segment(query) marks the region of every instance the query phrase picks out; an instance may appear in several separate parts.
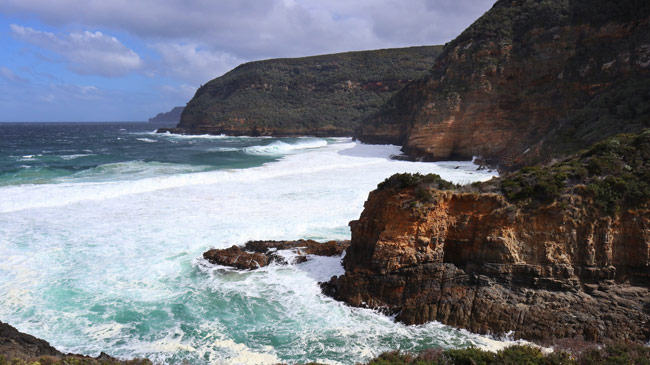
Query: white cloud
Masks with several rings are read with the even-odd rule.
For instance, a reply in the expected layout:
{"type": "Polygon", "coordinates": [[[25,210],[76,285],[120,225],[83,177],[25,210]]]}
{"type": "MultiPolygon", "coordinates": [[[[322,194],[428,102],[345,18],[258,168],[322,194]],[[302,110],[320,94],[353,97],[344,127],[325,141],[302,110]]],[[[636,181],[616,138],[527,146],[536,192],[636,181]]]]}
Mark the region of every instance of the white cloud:
{"type": "Polygon", "coordinates": [[[196,92],[197,88],[193,86],[186,84],[182,84],[178,86],[166,85],[162,86],[161,91],[165,94],[170,98],[175,99],[189,100],[193,97],[196,92]]]}
{"type": "Polygon", "coordinates": [[[187,44],[169,43],[156,43],[151,46],[159,52],[162,58],[163,65],[162,70],[166,73],[196,84],[205,82],[215,77],[219,76],[243,62],[243,60],[226,53],[221,53],[211,52],[204,49],[200,49],[198,45],[191,43],[187,44]]]}
{"type": "Polygon", "coordinates": [[[138,54],[125,46],[117,39],[99,32],[91,32],[87,31],[59,36],[49,32],[40,31],[29,27],[12,24],[11,28],[14,36],[21,40],[56,53],[68,61],[70,69],[80,74],[94,74],[108,77],[121,76],[140,68],[143,63],[138,54]]]}

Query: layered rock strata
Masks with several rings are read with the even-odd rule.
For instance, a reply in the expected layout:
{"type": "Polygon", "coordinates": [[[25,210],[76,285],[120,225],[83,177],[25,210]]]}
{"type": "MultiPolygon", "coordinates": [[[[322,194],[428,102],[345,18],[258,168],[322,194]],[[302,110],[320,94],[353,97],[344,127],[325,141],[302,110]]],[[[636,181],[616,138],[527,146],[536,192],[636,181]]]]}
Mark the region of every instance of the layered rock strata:
{"type": "Polygon", "coordinates": [[[234,245],[232,247],[224,249],[212,249],[207,251],[202,255],[205,259],[212,263],[244,270],[251,270],[266,266],[273,262],[281,264],[288,264],[287,259],[287,255],[284,255],[280,252],[287,250],[291,252],[291,258],[294,263],[301,263],[308,260],[308,255],[329,256],[339,256],[349,247],[350,241],[330,241],[323,243],[311,240],[299,240],[297,241],[249,241],[242,247],[234,245]]]}
{"type": "Polygon", "coordinates": [[[426,201],[421,200],[423,193],[415,187],[400,189],[381,189],[371,192],[360,219],[351,222],[352,241],[344,259],[345,275],[334,278],[323,286],[325,292],[354,306],[377,308],[396,315],[397,320],[409,324],[419,324],[434,320],[478,333],[504,334],[512,332],[514,337],[540,341],[579,336],[589,340],[628,340],[646,342],[650,337],[650,206],[647,202],[636,209],[629,209],[616,216],[602,216],[588,199],[578,195],[565,196],[553,204],[524,209],[507,201],[502,195],[494,193],[465,193],[437,190],[429,190],[426,201]]]}
{"type": "Polygon", "coordinates": [[[540,1],[518,0],[500,0],[485,14],[453,41],[447,44],[431,70],[426,76],[409,84],[385,104],[381,110],[363,121],[356,135],[363,142],[400,144],[411,157],[429,160],[468,160],[477,155],[509,169],[574,152],[610,135],[641,130],[650,126],[650,3],[636,0],[613,1],[561,0],[540,1]]]}

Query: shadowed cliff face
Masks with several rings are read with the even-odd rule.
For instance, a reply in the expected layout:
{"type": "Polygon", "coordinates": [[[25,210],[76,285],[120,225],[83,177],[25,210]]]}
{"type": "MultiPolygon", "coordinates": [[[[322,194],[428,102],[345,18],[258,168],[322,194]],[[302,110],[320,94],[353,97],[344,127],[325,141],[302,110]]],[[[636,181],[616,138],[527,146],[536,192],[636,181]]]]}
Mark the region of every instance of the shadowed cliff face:
{"type": "Polygon", "coordinates": [[[362,118],[377,110],[384,102],[409,82],[423,75],[428,70],[442,48],[438,46],[429,46],[345,53],[301,58],[268,60],[246,63],[200,87],[183,112],[179,126],[187,133],[223,133],[233,135],[294,135],[351,136],[362,118]]]}
{"type": "Polygon", "coordinates": [[[645,1],[627,0],[623,1],[511,0],[501,1],[445,48],[428,75],[410,84],[389,101],[379,112],[364,120],[357,134],[360,140],[372,143],[399,142],[410,156],[434,160],[467,159],[477,156],[495,160],[507,167],[515,167],[577,150],[615,133],[637,131],[650,125],[650,5],[645,1]]]}

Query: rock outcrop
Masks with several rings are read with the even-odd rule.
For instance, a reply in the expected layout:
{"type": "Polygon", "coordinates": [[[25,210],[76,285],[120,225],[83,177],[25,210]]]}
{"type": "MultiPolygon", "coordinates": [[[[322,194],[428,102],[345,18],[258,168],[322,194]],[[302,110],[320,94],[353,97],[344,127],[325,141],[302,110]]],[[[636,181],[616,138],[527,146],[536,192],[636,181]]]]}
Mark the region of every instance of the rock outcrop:
{"type": "Polygon", "coordinates": [[[40,363],[57,364],[73,364],[81,363],[90,365],[95,364],[151,364],[150,360],[131,360],[125,361],[114,358],[102,352],[100,355],[94,358],[87,356],[75,354],[65,354],[57,350],[46,341],[24,333],[20,332],[15,328],[8,324],[0,322],[0,363],[4,355],[4,361],[11,361],[15,359],[26,361],[36,361],[41,360],[40,363]]]}
{"type": "Polygon", "coordinates": [[[296,241],[250,241],[245,244],[243,248],[235,245],[229,248],[223,249],[210,249],[203,254],[204,258],[212,263],[244,270],[251,270],[266,266],[271,263],[288,264],[286,256],[277,251],[287,250],[291,252],[291,258],[295,263],[299,263],[307,261],[307,255],[330,256],[339,256],[349,247],[350,241],[330,241],[323,243],[311,240],[298,240],[296,241]]]}
{"type": "Polygon", "coordinates": [[[352,240],[344,260],[345,274],[323,285],[325,292],[352,305],[378,308],[395,315],[397,320],[410,324],[419,324],[434,320],[480,333],[504,334],[513,331],[514,337],[540,341],[578,337],[590,340],[626,340],[646,342],[650,339],[650,130],[638,135],[619,136],[602,142],[571,159],[547,166],[531,168],[484,183],[444,190],[451,185],[435,176],[394,175],[370,194],[360,219],[351,222],[352,240]]]}
{"type": "Polygon", "coordinates": [[[402,144],[404,152],[413,157],[431,160],[470,159],[476,155],[510,169],[577,151],[605,137],[624,132],[634,132],[650,126],[650,2],[637,0],[610,1],[600,0],[553,0],[541,1],[519,0],[499,0],[491,9],[453,41],[446,45],[430,72],[422,78],[409,84],[384,105],[380,111],[363,121],[357,135],[362,142],[402,144]]]}
{"type": "Polygon", "coordinates": [[[354,52],[299,58],[275,59],[246,63],[200,87],[185,108],[177,128],[159,130],[177,133],[200,134],[257,135],[287,136],[300,135],[333,136],[352,136],[361,119],[375,111],[389,98],[409,82],[420,77],[430,68],[441,49],[440,45],[420,47],[354,52]]]}

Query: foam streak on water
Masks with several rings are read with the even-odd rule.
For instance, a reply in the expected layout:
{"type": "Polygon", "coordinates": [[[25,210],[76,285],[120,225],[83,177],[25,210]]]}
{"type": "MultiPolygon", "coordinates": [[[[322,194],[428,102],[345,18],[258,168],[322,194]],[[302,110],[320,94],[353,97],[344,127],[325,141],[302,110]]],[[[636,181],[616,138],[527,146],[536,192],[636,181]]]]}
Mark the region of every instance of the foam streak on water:
{"type": "MultiPolygon", "coordinates": [[[[422,326],[405,326],[370,310],[351,308],[321,295],[317,282],[342,273],[339,258],[317,258],[304,264],[285,266],[272,265],[254,272],[238,272],[206,263],[200,256],[209,247],[226,247],[253,239],[346,239],[350,237],[348,221],[358,218],[369,191],[394,172],[434,172],[457,183],[484,180],[492,177],[469,163],[442,164],[395,161],[387,157],[400,152],[396,146],[372,146],[353,143],[348,139],[311,139],[287,143],[261,143],[255,153],[281,153],[283,158],[255,167],[194,172],[178,164],[174,167],[163,165],[131,178],[110,172],[116,179],[101,179],[102,173],[68,177],[45,184],[0,186],[0,293],[0,319],[17,326],[21,330],[46,339],[61,350],[97,355],[100,350],[122,357],[145,356],[157,361],[177,363],[186,358],[192,363],[263,363],[315,361],[346,364],[362,361],[389,349],[416,349],[433,346],[497,346],[501,343],[433,323],[422,326]]],[[[127,165],[125,174],[133,174],[137,166],[127,165]]],[[[175,138],[147,136],[158,141],[175,138]]],[[[153,147],[162,143],[141,142],[153,147]]]]}

